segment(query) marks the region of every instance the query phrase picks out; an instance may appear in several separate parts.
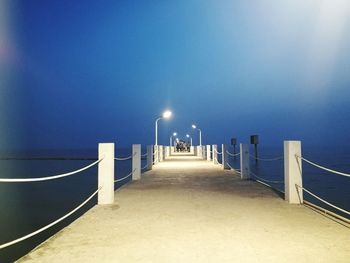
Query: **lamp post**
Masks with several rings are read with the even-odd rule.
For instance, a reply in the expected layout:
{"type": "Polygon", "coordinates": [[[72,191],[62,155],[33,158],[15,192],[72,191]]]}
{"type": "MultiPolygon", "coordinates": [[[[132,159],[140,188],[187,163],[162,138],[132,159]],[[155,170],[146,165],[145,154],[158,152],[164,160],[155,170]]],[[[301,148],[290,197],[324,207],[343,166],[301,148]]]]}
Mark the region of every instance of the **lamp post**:
{"type": "Polygon", "coordinates": [[[162,116],[158,117],[155,122],[155,146],[159,145],[158,144],[158,121],[164,118],[165,119],[167,119],[171,117],[172,113],[171,111],[167,110],[163,112],[162,116]]]}
{"type": "Polygon", "coordinates": [[[190,146],[192,146],[192,137],[188,134],[185,135],[187,136],[185,137],[190,138],[190,146]]]}
{"type": "Polygon", "coordinates": [[[178,135],[177,134],[175,131],[170,137],[169,144],[170,148],[172,145],[172,138],[178,135]]]}
{"type": "Polygon", "coordinates": [[[195,129],[199,130],[199,146],[202,146],[202,142],[201,129],[199,129],[196,125],[192,124],[192,128],[195,129]]]}

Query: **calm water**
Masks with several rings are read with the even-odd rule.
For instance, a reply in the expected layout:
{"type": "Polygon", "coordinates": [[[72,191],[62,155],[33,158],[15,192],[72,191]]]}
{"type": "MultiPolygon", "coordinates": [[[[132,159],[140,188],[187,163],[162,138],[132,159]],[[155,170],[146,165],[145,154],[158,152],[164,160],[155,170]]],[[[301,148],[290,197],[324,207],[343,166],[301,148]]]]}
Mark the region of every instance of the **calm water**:
{"type": "MultiPolygon", "coordinates": [[[[36,230],[61,217],[76,207],[97,189],[97,166],[82,173],[62,179],[44,182],[24,183],[0,183],[0,245],[36,230]]],[[[331,174],[313,167],[303,162],[303,181],[304,187],[332,203],[350,211],[350,178],[331,174]]],[[[6,178],[13,177],[37,177],[57,174],[75,170],[93,162],[93,160],[30,160],[26,161],[12,160],[0,161],[0,177],[6,178]]],[[[96,204],[98,198],[95,198],[75,214],[54,227],[36,236],[0,251],[0,262],[12,262],[20,257],[73,221],[96,204]]],[[[317,163],[324,165],[329,168],[350,173],[350,151],[326,148],[303,149],[303,156],[317,163]]],[[[257,175],[268,180],[283,181],[284,173],[283,160],[267,162],[262,160],[257,163],[251,159],[251,171],[257,175]]],[[[2,156],[40,157],[38,156],[53,157],[61,156],[70,157],[89,157],[97,159],[96,150],[84,150],[82,151],[56,151],[29,153],[7,153],[2,156]]],[[[282,147],[280,148],[259,148],[259,158],[271,158],[284,155],[282,147]]],[[[116,179],[127,175],[131,170],[131,161],[118,162],[116,164],[116,179]]],[[[320,203],[311,196],[304,194],[305,199],[333,211],[335,210],[320,203]]],[[[118,149],[116,153],[118,157],[131,155],[131,149],[118,149]]],[[[235,168],[239,168],[239,158],[230,157],[229,162],[235,168]]],[[[284,191],[283,183],[271,184],[274,188],[284,191]]],[[[116,189],[130,181],[130,178],[114,185],[116,189]]],[[[143,166],[146,161],[141,161],[143,166]]]]}
{"type": "MultiPolygon", "coordinates": [[[[0,244],[16,239],[32,232],[56,220],[69,212],[79,205],[97,189],[97,165],[83,172],[66,178],[43,182],[23,183],[0,183],[0,244]]],[[[5,178],[17,178],[41,177],[73,171],[94,162],[94,160],[0,160],[0,177],[5,178]]],[[[0,262],[11,262],[26,254],[26,253],[64,227],[68,225],[77,218],[87,211],[97,203],[97,196],[91,200],[91,201],[70,217],[57,225],[35,236],[10,247],[0,250],[0,262]]],[[[39,157],[71,157],[75,158],[80,157],[97,159],[97,155],[96,150],[85,150],[83,151],[51,151],[49,152],[43,151],[32,153],[10,153],[2,154],[2,156],[39,157]]],[[[126,161],[116,161],[116,179],[124,177],[131,172],[131,160],[126,161]]],[[[116,156],[121,157],[129,156],[131,153],[131,149],[117,149],[116,156]]],[[[131,177],[115,184],[116,189],[129,182],[131,177]]],[[[144,159],[141,166],[145,165],[144,159]]]]}

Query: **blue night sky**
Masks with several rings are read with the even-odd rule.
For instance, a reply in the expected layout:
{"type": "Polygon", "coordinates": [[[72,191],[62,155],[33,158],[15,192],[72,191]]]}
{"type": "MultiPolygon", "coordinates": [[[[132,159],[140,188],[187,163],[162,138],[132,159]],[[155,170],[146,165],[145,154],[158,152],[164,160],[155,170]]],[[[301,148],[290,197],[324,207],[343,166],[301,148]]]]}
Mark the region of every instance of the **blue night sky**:
{"type": "Polygon", "coordinates": [[[15,0],[1,0],[0,5],[0,116],[1,148],[47,148],[94,148],[98,142],[114,142],[123,147],[133,143],[154,144],[154,121],[167,107],[175,113],[171,120],[159,122],[159,143],[167,144],[171,133],[176,130],[182,136],[192,131],[195,143],[198,137],[190,128],[193,121],[203,130],[203,144],[228,142],[234,135],[240,142],[247,141],[250,134],[259,134],[262,145],[281,145],[284,139],[297,139],[308,145],[350,144],[350,2],[346,0],[256,0],[249,1],[207,0],[129,1],[15,0]]]}

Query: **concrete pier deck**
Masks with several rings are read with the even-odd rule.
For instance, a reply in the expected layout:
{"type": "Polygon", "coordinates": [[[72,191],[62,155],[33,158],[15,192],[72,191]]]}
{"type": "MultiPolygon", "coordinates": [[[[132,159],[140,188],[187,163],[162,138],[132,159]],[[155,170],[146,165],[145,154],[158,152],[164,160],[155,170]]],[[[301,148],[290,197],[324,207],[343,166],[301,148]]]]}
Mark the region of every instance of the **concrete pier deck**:
{"type": "Polygon", "coordinates": [[[331,262],[350,262],[350,226],[342,225],[302,205],[290,205],[271,189],[252,181],[243,181],[231,171],[224,171],[217,165],[189,156],[178,156],[156,165],[152,171],[145,173],[141,180],[132,183],[117,191],[114,205],[96,206],[81,217],[23,258],[18,262],[177,262],[331,262]]]}

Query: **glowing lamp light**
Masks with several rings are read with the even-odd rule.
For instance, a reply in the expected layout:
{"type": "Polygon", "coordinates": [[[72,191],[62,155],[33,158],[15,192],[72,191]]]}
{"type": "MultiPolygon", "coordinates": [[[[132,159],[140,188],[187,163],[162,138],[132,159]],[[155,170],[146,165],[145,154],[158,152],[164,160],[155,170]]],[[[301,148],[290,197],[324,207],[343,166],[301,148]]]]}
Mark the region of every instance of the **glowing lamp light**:
{"type": "Polygon", "coordinates": [[[163,118],[167,119],[171,117],[172,113],[172,112],[168,110],[164,112],[162,116],[163,118]]]}
{"type": "Polygon", "coordinates": [[[175,132],[174,131],[173,136],[176,136],[178,134],[175,132]]]}
{"type": "Polygon", "coordinates": [[[188,134],[186,134],[186,137],[189,138],[191,136],[188,134]]]}
{"type": "Polygon", "coordinates": [[[192,123],[192,128],[195,129],[197,128],[197,126],[193,124],[192,123]]]}

